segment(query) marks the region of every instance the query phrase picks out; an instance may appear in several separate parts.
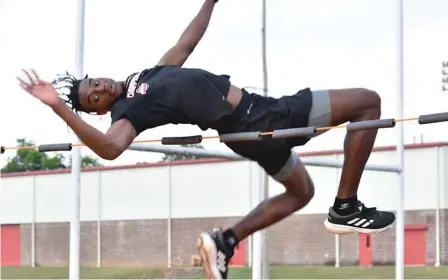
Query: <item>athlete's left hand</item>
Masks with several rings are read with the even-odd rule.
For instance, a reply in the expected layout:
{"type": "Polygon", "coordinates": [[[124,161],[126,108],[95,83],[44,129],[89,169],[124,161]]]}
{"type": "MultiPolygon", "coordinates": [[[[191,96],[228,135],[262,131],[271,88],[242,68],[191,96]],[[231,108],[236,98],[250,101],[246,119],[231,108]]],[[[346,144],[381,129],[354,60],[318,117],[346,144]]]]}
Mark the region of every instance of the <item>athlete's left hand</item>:
{"type": "Polygon", "coordinates": [[[18,77],[18,79],[20,82],[20,86],[25,90],[45,104],[51,107],[58,105],[61,101],[57,92],[51,83],[45,81],[39,78],[38,74],[33,70],[27,71],[23,70],[27,77],[28,77],[29,81],[27,82],[18,77]]]}

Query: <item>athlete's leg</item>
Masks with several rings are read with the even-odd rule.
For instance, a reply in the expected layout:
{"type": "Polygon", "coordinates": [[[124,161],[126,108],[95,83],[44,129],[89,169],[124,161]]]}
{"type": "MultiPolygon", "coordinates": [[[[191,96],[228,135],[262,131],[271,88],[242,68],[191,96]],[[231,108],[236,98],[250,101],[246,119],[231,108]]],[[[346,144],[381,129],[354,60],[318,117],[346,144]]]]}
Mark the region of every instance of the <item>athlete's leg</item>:
{"type": "MultiPolygon", "coordinates": [[[[335,201],[325,225],[330,232],[335,233],[366,232],[372,233],[386,230],[394,221],[394,214],[387,212],[381,212],[374,209],[365,208],[358,200],[357,196],[357,192],[362,174],[366,163],[371,153],[377,134],[377,129],[371,129],[347,133],[344,142],[344,162],[339,187],[335,201]]],[[[318,91],[312,93],[314,102],[309,121],[311,126],[334,126],[349,122],[353,122],[379,119],[381,114],[381,101],[380,97],[376,92],[365,89],[343,89],[339,90],[318,91]]]]}
{"type": "Polygon", "coordinates": [[[233,234],[238,240],[242,240],[257,231],[268,227],[282,220],[288,216],[304,207],[310,202],[314,195],[314,186],[312,181],[304,166],[300,161],[296,153],[292,152],[287,163],[279,173],[273,177],[285,186],[286,191],[282,194],[273,197],[260,203],[259,205],[232,228],[229,234],[233,234]]]}
{"type": "MultiPolygon", "coordinates": [[[[377,134],[377,129],[363,130],[347,133],[344,142],[344,163],[337,197],[341,199],[346,199],[356,195],[364,168],[371,153],[377,134]]],[[[347,89],[343,90],[329,90],[331,109],[331,126],[350,122],[379,119],[381,115],[381,101],[380,97],[376,92],[365,89],[347,89]]]]}
{"type": "MultiPolygon", "coordinates": [[[[304,167],[295,154],[290,155],[288,160],[284,157],[282,164],[286,162],[278,172],[269,172],[274,178],[285,186],[286,192],[263,202],[232,228],[228,229],[223,232],[203,233],[198,241],[198,247],[204,262],[204,270],[209,277],[226,277],[228,261],[232,257],[234,247],[237,243],[253,233],[276,223],[303,207],[310,201],[314,194],[314,187],[304,167]]],[[[376,93],[365,90],[336,90],[334,91],[321,91],[312,93],[313,100],[309,117],[309,126],[324,126],[335,125],[350,121],[358,121],[379,118],[380,110],[380,101],[376,93]]],[[[345,148],[347,160],[346,160],[340,189],[348,198],[341,201],[351,201],[356,190],[365,164],[370,154],[377,131],[371,132],[352,133],[347,136],[345,148]],[[346,186],[351,186],[348,190],[346,186]]],[[[358,210],[359,203],[355,195],[353,212],[345,216],[330,212],[332,219],[332,225],[349,222],[355,219],[372,223],[362,230],[379,231],[384,223],[393,223],[387,213],[365,208],[358,210]]],[[[289,108],[304,105],[305,95],[290,98],[289,108]]],[[[269,170],[269,162],[275,156],[275,152],[265,160],[252,158],[269,170]]],[[[242,156],[251,157],[243,154],[248,152],[245,148],[239,151],[233,148],[235,152],[243,152],[242,156]]],[[[297,109],[297,115],[301,114],[303,107],[297,109]]]]}
{"type": "MultiPolygon", "coordinates": [[[[220,279],[227,278],[228,262],[233,255],[233,251],[237,243],[257,231],[268,227],[282,220],[296,211],[307,205],[314,195],[314,187],[310,177],[305,168],[298,158],[297,154],[291,151],[288,159],[282,168],[273,177],[285,186],[286,190],[283,194],[278,195],[262,202],[252,211],[234,226],[222,232],[202,233],[198,241],[198,249],[204,263],[203,268],[205,273],[209,278],[220,279]]],[[[266,155],[266,161],[275,157],[275,155],[266,155]]]]}

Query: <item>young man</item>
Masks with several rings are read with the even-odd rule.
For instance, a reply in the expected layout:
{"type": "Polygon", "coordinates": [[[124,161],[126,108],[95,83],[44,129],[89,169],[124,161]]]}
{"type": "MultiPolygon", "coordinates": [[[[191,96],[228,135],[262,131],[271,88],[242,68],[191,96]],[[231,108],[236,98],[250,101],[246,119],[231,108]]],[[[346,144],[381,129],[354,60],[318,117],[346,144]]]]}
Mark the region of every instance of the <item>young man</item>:
{"type": "MultiPolygon", "coordinates": [[[[123,83],[105,78],[87,78],[78,80],[68,75],[58,79],[55,83],[67,83],[55,89],[54,85],[39,79],[35,71],[27,72],[28,81],[19,78],[21,86],[27,91],[47,105],[72,128],[79,138],[101,158],[112,160],[124,152],[137,136],[144,130],[167,124],[194,124],[205,130],[209,128],[217,130],[219,134],[253,131],[272,131],[278,129],[313,126],[318,127],[334,126],[349,122],[379,119],[381,111],[380,98],[377,93],[366,89],[347,89],[312,91],[308,88],[291,95],[275,99],[252,94],[230,83],[228,76],[216,75],[204,70],[181,68],[204,34],[217,1],[205,0],[203,6],[172,48],[164,55],[156,66],[131,75],[123,83]],[[112,125],[105,135],[82,120],[72,110],[101,115],[111,111],[112,125]],[[57,89],[70,91],[62,100],[57,89]]],[[[209,278],[227,278],[228,264],[237,243],[257,231],[269,227],[307,205],[314,195],[313,183],[302,163],[292,148],[307,143],[311,138],[303,137],[284,140],[274,140],[269,137],[263,137],[262,141],[233,143],[226,144],[235,152],[258,163],[271,176],[285,186],[285,192],[263,202],[233,227],[225,230],[202,233],[198,240],[197,247],[204,264],[203,270],[209,278]]],[[[357,199],[357,191],[361,176],[375,141],[377,130],[365,130],[347,133],[344,144],[345,159],[338,192],[334,202],[324,223],[329,232],[339,234],[362,232],[373,233],[384,231],[391,226],[395,218],[393,214],[366,207],[357,199]]]]}

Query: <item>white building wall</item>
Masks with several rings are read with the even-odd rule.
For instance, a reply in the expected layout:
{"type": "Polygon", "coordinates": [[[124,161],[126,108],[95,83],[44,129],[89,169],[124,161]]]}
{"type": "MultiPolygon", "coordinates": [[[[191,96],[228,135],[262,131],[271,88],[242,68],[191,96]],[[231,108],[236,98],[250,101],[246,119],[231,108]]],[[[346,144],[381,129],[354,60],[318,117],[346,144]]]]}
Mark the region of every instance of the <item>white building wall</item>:
{"type": "Polygon", "coordinates": [[[250,164],[247,160],[237,162],[228,162],[216,164],[192,165],[180,165],[171,167],[172,197],[172,218],[211,217],[239,216],[250,211],[250,187],[251,183],[250,168],[250,164]]]}
{"type": "Polygon", "coordinates": [[[168,167],[155,167],[151,168],[133,169],[118,170],[102,172],[102,183],[101,188],[102,192],[101,205],[102,219],[107,220],[147,219],[162,219],[167,217],[168,213],[168,186],[169,182],[168,171],[168,167]]]}
{"type": "Polygon", "coordinates": [[[33,176],[27,176],[25,177],[13,177],[5,179],[1,177],[0,194],[0,222],[4,224],[25,223],[31,221],[33,214],[33,184],[35,177],[33,176]]]}
{"type": "MultiPolygon", "coordinates": [[[[159,219],[167,218],[171,209],[172,218],[238,216],[246,215],[255,205],[254,195],[260,182],[259,167],[254,163],[243,161],[132,168],[83,172],[81,179],[81,219],[85,221],[104,220],[159,219]]],[[[35,208],[35,222],[60,222],[69,221],[72,204],[71,191],[72,182],[70,173],[55,174],[17,177],[5,177],[1,179],[0,200],[0,221],[4,224],[31,223],[33,219],[33,208],[35,208]],[[33,187],[35,191],[35,202],[33,205],[33,187]]],[[[435,209],[437,204],[437,181],[441,179],[440,198],[442,208],[448,208],[448,169],[437,165],[438,150],[443,162],[448,166],[448,147],[412,149],[405,151],[405,206],[406,210],[435,209]],[[438,170],[443,171],[442,177],[438,175],[438,170]]],[[[382,209],[395,210],[398,198],[397,176],[392,173],[365,171],[362,179],[358,197],[364,201],[367,206],[375,206],[382,209]]],[[[340,169],[317,167],[307,167],[315,185],[316,191],[314,200],[297,214],[326,213],[334,201],[340,176],[340,169]]],[[[372,153],[369,163],[382,163],[393,164],[397,158],[395,151],[386,151],[372,153]]],[[[270,179],[270,196],[280,193],[284,190],[280,184],[270,179]]],[[[343,155],[316,156],[320,159],[343,159],[343,155]]]]}

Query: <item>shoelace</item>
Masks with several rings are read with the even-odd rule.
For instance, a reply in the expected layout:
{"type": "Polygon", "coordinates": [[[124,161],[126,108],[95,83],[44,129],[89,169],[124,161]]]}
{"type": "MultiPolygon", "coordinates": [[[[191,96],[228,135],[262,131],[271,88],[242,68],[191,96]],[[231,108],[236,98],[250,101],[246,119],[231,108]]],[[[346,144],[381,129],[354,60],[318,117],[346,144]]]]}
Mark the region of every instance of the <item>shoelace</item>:
{"type": "Polygon", "coordinates": [[[365,206],[364,203],[360,202],[359,205],[361,208],[362,206],[361,213],[365,213],[367,215],[371,216],[373,218],[378,218],[379,216],[379,212],[378,212],[376,207],[370,207],[370,208],[365,206]]]}

